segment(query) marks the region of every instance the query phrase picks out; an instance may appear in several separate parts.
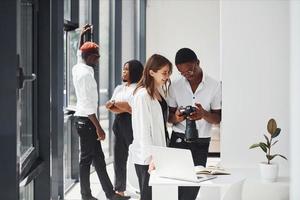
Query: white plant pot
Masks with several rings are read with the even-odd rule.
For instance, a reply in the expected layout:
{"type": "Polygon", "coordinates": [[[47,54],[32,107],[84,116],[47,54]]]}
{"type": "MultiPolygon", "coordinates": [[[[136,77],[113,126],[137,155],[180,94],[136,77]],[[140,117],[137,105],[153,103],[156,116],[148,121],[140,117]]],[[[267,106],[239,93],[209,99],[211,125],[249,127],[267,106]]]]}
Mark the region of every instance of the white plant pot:
{"type": "Polygon", "coordinates": [[[277,180],[278,174],[278,168],[279,168],[277,163],[266,164],[268,163],[265,162],[263,162],[258,165],[260,165],[260,169],[261,177],[263,182],[275,182],[277,180]]]}

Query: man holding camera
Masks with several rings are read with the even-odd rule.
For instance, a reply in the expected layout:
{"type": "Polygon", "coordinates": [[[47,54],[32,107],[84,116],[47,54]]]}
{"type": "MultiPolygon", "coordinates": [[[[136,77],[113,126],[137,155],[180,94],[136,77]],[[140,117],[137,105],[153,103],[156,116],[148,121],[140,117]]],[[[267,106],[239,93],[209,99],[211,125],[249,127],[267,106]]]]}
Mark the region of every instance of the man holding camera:
{"type": "MultiPolygon", "coordinates": [[[[176,54],[175,63],[179,72],[181,73],[182,77],[174,81],[170,86],[168,102],[169,106],[169,122],[173,124],[173,129],[170,143],[170,147],[186,149],[190,149],[192,154],[193,160],[195,166],[200,165],[205,166],[207,159],[210,140],[210,133],[212,124],[219,124],[221,120],[221,83],[217,81],[205,74],[200,66],[200,62],[194,51],[188,48],[181,48],[176,54]]],[[[178,200],[195,200],[197,196],[200,187],[179,187],[178,194],[178,200]]]]}

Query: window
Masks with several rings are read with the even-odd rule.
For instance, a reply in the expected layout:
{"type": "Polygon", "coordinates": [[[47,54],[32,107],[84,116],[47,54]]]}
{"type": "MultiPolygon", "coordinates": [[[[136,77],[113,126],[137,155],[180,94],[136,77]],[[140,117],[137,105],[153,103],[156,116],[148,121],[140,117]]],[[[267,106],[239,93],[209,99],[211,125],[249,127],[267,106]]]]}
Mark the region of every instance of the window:
{"type": "Polygon", "coordinates": [[[79,13],[76,11],[78,7],[78,1],[64,0],[64,93],[64,116],[63,141],[63,147],[62,145],[63,154],[61,162],[63,162],[63,185],[64,189],[63,192],[66,192],[74,183],[77,176],[72,176],[72,173],[76,173],[75,169],[78,168],[72,165],[72,161],[79,159],[78,152],[79,146],[77,142],[79,137],[72,141],[72,136],[76,134],[72,132],[72,126],[74,109],[76,105],[76,98],[75,89],[73,84],[72,69],[77,62],[78,38],[79,38],[78,21],[77,21],[79,13]],[[73,16],[70,14],[73,13],[73,16]]]}
{"type": "Polygon", "coordinates": [[[71,0],[64,0],[64,19],[70,21],[71,21],[71,0]]]}
{"type": "MultiPolygon", "coordinates": [[[[20,90],[20,107],[21,112],[20,131],[20,141],[21,143],[20,148],[20,152],[22,156],[29,152],[34,145],[33,142],[33,82],[26,82],[22,90],[20,90]]],[[[20,62],[20,66],[23,70],[24,74],[33,74],[33,44],[32,46],[33,40],[33,11],[32,4],[28,2],[21,2],[21,43],[20,62]]]]}
{"type": "Polygon", "coordinates": [[[80,12],[79,13],[79,26],[81,27],[86,24],[88,23],[91,24],[91,13],[92,15],[91,9],[92,11],[91,7],[92,3],[91,0],[80,0],[79,3],[80,12]]]}
{"type": "Polygon", "coordinates": [[[64,107],[67,108],[71,108],[76,106],[76,98],[75,89],[73,83],[72,72],[72,68],[77,62],[77,55],[78,45],[79,31],[69,31],[64,33],[64,51],[65,57],[64,62],[65,60],[64,66],[65,64],[64,71],[64,107]]]}
{"type": "Polygon", "coordinates": [[[30,184],[29,182],[29,184],[25,186],[20,188],[20,195],[19,200],[34,200],[34,185],[32,181],[30,184]]]}
{"type": "MultiPolygon", "coordinates": [[[[37,134],[37,127],[36,123],[37,113],[37,99],[36,90],[37,88],[36,81],[25,81],[23,84],[23,88],[19,90],[18,102],[19,108],[18,106],[19,113],[18,120],[20,133],[19,140],[20,145],[16,146],[19,148],[20,156],[20,182],[24,179],[27,172],[29,172],[33,164],[36,160],[38,156],[38,147],[37,149],[38,141],[36,136],[37,134]]],[[[36,44],[34,36],[34,3],[30,0],[21,0],[20,19],[20,47],[19,66],[22,71],[24,75],[30,75],[36,72],[35,62],[34,58],[37,57],[34,50],[36,44]]],[[[22,187],[20,191],[21,200],[24,196],[24,199],[33,199],[33,180],[26,187],[22,187]]]]}
{"type": "Polygon", "coordinates": [[[101,13],[100,22],[100,53],[101,57],[99,63],[99,87],[100,109],[100,122],[102,127],[108,136],[105,140],[102,147],[107,159],[110,155],[110,143],[112,132],[109,127],[110,120],[109,116],[109,111],[105,108],[105,104],[110,98],[109,90],[110,78],[110,71],[111,67],[110,62],[110,24],[110,4],[109,0],[101,0],[100,3],[100,15],[101,13]]]}

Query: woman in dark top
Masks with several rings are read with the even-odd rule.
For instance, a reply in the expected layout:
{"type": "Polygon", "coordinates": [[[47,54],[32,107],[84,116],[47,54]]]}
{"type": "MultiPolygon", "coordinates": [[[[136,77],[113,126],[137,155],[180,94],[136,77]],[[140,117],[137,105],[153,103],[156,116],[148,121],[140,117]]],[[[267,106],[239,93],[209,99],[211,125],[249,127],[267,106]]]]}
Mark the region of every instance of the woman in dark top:
{"type": "Polygon", "coordinates": [[[115,119],[113,125],[113,130],[115,135],[114,154],[114,161],[115,183],[115,189],[118,194],[124,196],[124,191],[126,191],[126,173],[127,169],[128,147],[132,143],[133,137],[131,121],[131,108],[128,103],[136,86],[136,84],[140,79],[142,75],[143,69],[143,65],[139,61],[135,60],[130,60],[124,64],[122,75],[123,84],[116,87],[114,91],[113,95],[110,101],[106,103],[106,108],[112,112],[116,113],[115,119]]]}

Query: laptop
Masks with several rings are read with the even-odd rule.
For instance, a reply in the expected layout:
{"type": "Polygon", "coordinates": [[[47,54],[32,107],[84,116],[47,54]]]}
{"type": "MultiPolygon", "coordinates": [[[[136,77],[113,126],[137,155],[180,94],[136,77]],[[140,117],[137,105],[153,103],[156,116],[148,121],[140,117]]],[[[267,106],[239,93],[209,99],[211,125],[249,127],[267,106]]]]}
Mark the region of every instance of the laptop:
{"type": "Polygon", "coordinates": [[[192,157],[191,151],[186,149],[182,149],[165,147],[156,146],[152,146],[152,155],[155,166],[155,171],[158,176],[163,178],[167,178],[186,181],[195,182],[197,183],[211,179],[218,177],[213,175],[197,175],[195,171],[194,163],[192,157]]]}

